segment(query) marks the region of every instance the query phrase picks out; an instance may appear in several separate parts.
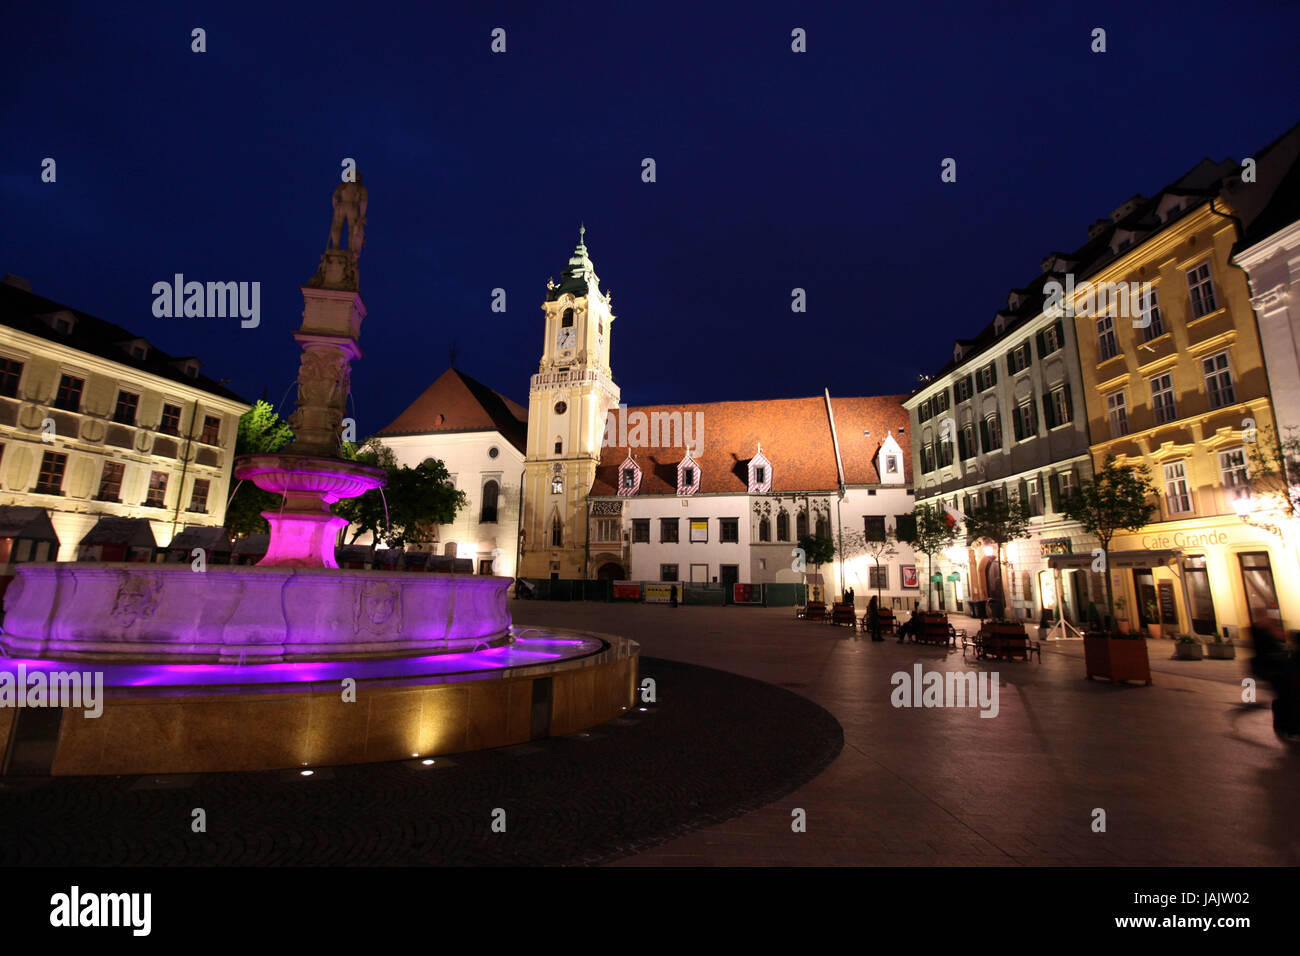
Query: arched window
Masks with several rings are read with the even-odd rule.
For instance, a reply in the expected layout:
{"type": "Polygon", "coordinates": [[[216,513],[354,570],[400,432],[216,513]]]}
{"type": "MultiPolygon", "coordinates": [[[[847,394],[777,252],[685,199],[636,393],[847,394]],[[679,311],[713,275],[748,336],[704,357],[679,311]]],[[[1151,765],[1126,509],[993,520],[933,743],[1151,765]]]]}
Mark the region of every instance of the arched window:
{"type": "Polygon", "coordinates": [[[787,512],[783,510],[778,514],[776,523],[777,533],[777,540],[785,542],[790,540],[789,533],[789,516],[787,512]]]}
{"type": "Polygon", "coordinates": [[[497,523],[499,485],[495,480],[488,480],[483,487],[480,523],[497,523]]]}
{"type": "Polygon", "coordinates": [[[566,328],[574,326],[574,310],[570,308],[565,310],[562,317],[562,327],[566,328]]]}
{"type": "Polygon", "coordinates": [[[444,557],[457,557],[457,544],[454,542],[448,542],[444,547],[444,557]]]}
{"type": "Polygon", "coordinates": [[[771,539],[770,519],[766,516],[760,517],[759,528],[759,542],[769,542],[771,539]]]}
{"type": "Polygon", "coordinates": [[[552,547],[563,547],[563,540],[562,525],[558,514],[554,516],[552,524],[552,547]]]}
{"type": "Polygon", "coordinates": [[[818,538],[824,538],[829,537],[828,524],[824,515],[818,515],[816,522],[816,531],[815,536],[818,538]]]}
{"type": "Polygon", "coordinates": [[[796,524],[796,533],[798,538],[802,539],[808,536],[808,517],[806,512],[801,512],[797,515],[796,524]]]}

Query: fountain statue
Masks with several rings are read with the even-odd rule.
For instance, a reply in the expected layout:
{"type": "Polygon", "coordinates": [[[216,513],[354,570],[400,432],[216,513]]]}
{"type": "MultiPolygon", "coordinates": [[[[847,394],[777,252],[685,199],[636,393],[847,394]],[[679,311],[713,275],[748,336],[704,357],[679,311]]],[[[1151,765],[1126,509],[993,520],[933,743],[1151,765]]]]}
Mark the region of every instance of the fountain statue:
{"type": "Polygon", "coordinates": [[[639,650],[633,641],[591,634],[512,628],[507,602],[508,578],[483,575],[338,569],[333,550],[345,520],[331,513],[333,503],[383,486],[385,472],[340,458],[340,442],[365,306],[360,295],[358,261],[364,240],[367,193],[359,177],[336,187],[329,245],[314,276],[302,289],[306,306],[295,338],[302,349],[292,441],[281,453],[241,457],[233,474],[283,496],[283,507],[263,513],[271,527],[269,551],[258,566],[68,562],[18,564],[4,599],[4,630],[0,634],[0,689],[34,681],[49,689],[101,678],[107,694],[103,713],[60,710],[56,745],[32,750],[15,745],[31,736],[25,711],[0,705],[0,772],[71,774],[179,773],[277,768],[401,759],[511,744],[582,729],[627,711],[633,699],[639,650]]]}

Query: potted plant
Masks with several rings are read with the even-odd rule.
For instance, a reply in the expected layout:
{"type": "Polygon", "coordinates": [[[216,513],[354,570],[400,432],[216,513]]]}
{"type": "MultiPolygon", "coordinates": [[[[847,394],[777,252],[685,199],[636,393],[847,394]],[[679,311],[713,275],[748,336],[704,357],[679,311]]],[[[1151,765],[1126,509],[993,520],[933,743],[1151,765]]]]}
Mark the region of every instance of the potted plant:
{"type": "Polygon", "coordinates": [[[1126,614],[1126,597],[1120,596],[1115,598],[1116,624],[1119,633],[1125,635],[1129,635],[1131,626],[1126,614]]]}
{"type": "Polygon", "coordinates": [[[1235,647],[1231,641],[1225,640],[1223,635],[1216,631],[1213,642],[1204,645],[1205,657],[1212,659],[1235,659],[1235,647]]]}
{"type": "MultiPolygon", "coordinates": [[[[1102,550],[1102,570],[1108,609],[1114,610],[1113,580],[1109,564],[1110,546],[1114,535],[1121,530],[1136,532],[1149,523],[1156,509],[1151,500],[1156,493],[1147,466],[1119,466],[1112,455],[1095,471],[1092,479],[1083,483],[1061,503],[1061,512],[1081,525],[1086,532],[1097,537],[1102,550]]],[[[1146,642],[1141,636],[1112,632],[1086,634],[1084,641],[1087,678],[1102,677],[1113,681],[1141,680],[1148,685],[1152,684],[1146,642]]]]}
{"type": "Polygon", "coordinates": [[[1183,634],[1177,638],[1175,646],[1174,659],[1183,660],[1200,660],[1204,657],[1202,646],[1192,635],[1183,634]]]}
{"type": "Polygon", "coordinates": [[[1151,622],[1146,625],[1149,637],[1157,639],[1162,636],[1162,628],[1159,622],[1159,608],[1155,600],[1153,599],[1146,601],[1145,606],[1147,620],[1151,622]]]}

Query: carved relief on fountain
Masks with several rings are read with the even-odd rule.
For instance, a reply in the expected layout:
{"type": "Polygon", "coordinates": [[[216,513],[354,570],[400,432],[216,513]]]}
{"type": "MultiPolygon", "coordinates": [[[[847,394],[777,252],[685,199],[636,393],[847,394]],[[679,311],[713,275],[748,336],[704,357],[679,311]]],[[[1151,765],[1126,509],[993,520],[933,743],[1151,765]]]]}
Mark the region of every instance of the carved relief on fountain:
{"type": "Polygon", "coordinates": [[[400,604],[401,590],[397,585],[387,582],[377,581],[367,583],[358,588],[354,612],[354,635],[358,640],[367,641],[396,640],[401,631],[401,608],[400,604]]]}
{"type": "Polygon", "coordinates": [[[122,573],[120,582],[109,617],[115,623],[124,629],[153,616],[160,603],[163,582],[157,574],[130,574],[122,573]]]}

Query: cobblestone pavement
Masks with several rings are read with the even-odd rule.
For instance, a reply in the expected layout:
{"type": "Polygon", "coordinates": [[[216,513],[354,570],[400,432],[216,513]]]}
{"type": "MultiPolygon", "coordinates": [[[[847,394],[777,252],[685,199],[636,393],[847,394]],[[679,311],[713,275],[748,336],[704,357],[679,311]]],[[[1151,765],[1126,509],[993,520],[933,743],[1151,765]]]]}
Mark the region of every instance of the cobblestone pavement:
{"type": "Polygon", "coordinates": [[[439,759],[427,769],[420,761],[317,769],[309,778],[296,771],[157,777],[6,779],[0,781],[0,865],[218,865],[589,864],[605,862],[779,800],[831,764],[843,745],[841,728],[825,710],[795,693],[717,670],[642,657],[642,676],[657,680],[658,701],[584,734],[439,759]],[[192,810],[206,811],[207,833],[191,832],[192,810]],[[505,810],[505,833],[492,832],[494,809],[505,810]]]}
{"type": "Polygon", "coordinates": [[[1249,651],[1234,661],[1173,661],[1171,641],[1148,641],[1154,686],[1120,685],[1085,680],[1080,641],[1053,642],[1036,662],[964,663],[960,651],[866,640],[851,630],[793,620],[793,609],[514,602],[516,621],[617,632],[640,642],[646,654],[724,669],[790,688],[826,708],[844,727],[845,748],[829,768],[797,791],[755,812],[696,831],[622,861],[618,865],[868,864],[873,865],[1300,865],[1300,752],[1279,742],[1272,732],[1267,690],[1260,690],[1261,707],[1243,704],[1241,680],[1249,674],[1249,651]],[[975,709],[891,707],[892,675],[919,664],[926,670],[999,673],[999,716],[982,719],[975,709]],[[799,807],[807,812],[807,833],[791,832],[791,811],[799,807]],[[1105,813],[1106,832],[1092,829],[1099,810],[1105,813]]]}

